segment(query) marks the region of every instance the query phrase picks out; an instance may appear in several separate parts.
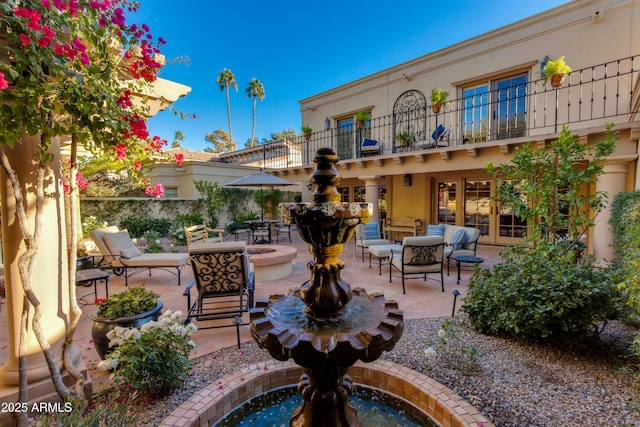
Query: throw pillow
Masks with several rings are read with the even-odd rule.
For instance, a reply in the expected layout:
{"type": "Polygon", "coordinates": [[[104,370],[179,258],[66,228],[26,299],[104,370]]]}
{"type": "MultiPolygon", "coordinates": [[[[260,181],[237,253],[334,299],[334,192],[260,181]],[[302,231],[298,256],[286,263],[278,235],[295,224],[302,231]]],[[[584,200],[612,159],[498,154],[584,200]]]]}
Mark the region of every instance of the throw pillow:
{"type": "Polygon", "coordinates": [[[454,251],[460,249],[465,242],[466,238],[466,233],[464,229],[460,229],[454,233],[451,239],[450,244],[453,248],[452,250],[454,251]]]}
{"type": "Polygon", "coordinates": [[[110,253],[114,255],[121,255],[128,258],[132,258],[141,255],[140,251],[133,243],[127,230],[115,233],[104,233],[104,240],[109,249],[110,253]]]}
{"type": "Polygon", "coordinates": [[[372,222],[370,223],[364,224],[362,228],[362,240],[366,240],[379,239],[380,237],[379,224],[376,222],[372,222]]]}
{"type": "Polygon", "coordinates": [[[439,225],[428,224],[427,231],[427,235],[430,236],[444,236],[445,226],[441,224],[439,225]]]}

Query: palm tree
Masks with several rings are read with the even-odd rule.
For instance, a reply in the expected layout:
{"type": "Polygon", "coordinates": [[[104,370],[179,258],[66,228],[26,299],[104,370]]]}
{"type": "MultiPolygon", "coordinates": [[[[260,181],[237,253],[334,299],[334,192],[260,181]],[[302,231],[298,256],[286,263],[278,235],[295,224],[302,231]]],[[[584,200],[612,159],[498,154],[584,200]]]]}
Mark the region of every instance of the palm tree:
{"type": "Polygon", "coordinates": [[[228,114],[229,130],[229,134],[231,141],[233,141],[232,134],[232,126],[230,110],[229,86],[232,86],[237,92],[238,88],[234,75],[230,70],[226,68],[220,71],[216,81],[221,91],[224,90],[226,91],[226,97],[228,114]]]}
{"type": "Polygon", "coordinates": [[[248,98],[253,97],[253,125],[252,130],[251,141],[255,140],[254,139],[256,122],[256,99],[263,100],[265,95],[263,84],[256,78],[252,78],[248,86],[245,91],[248,98]]]}
{"type": "Polygon", "coordinates": [[[172,144],[172,148],[177,148],[181,147],[181,142],[184,141],[185,137],[184,133],[180,130],[176,130],[172,144]]]}

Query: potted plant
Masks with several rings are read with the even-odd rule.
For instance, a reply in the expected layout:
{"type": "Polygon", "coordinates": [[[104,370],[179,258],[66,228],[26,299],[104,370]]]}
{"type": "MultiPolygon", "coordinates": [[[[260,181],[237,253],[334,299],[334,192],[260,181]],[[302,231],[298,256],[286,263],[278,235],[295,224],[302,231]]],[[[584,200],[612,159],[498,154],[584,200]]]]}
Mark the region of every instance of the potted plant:
{"type": "Polygon", "coordinates": [[[413,137],[413,135],[408,131],[402,131],[396,135],[396,140],[398,143],[399,147],[404,147],[410,145],[412,141],[413,137]]]}
{"type": "Polygon", "coordinates": [[[362,129],[364,126],[365,122],[371,120],[371,114],[369,111],[363,110],[364,111],[360,111],[356,114],[355,118],[358,128],[362,129]]]}
{"type": "Polygon", "coordinates": [[[309,140],[313,131],[312,128],[307,125],[303,125],[305,126],[302,126],[302,131],[304,135],[306,141],[310,141],[309,140]]]}
{"type": "Polygon", "coordinates": [[[564,80],[565,76],[572,71],[570,67],[565,63],[565,56],[561,56],[554,60],[548,60],[545,65],[542,71],[544,79],[544,84],[545,86],[549,80],[553,88],[555,88],[560,86],[564,80]]]}
{"type": "Polygon", "coordinates": [[[449,95],[449,91],[443,90],[438,88],[436,89],[432,89],[431,96],[430,98],[432,103],[432,108],[433,112],[437,114],[440,110],[441,106],[445,103],[447,98],[449,95]]]}
{"type": "Polygon", "coordinates": [[[131,388],[135,390],[141,390],[153,396],[164,396],[181,387],[191,370],[192,362],[189,357],[192,349],[197,345],[191,340],[191,335],[197,328],[192,323],[184,324],[182,312],[168,310],[155,320],[146,323],[139,327],[117,328],[108,333],[108,337],[115,347],[98,366],[100,369],[112,372],[111,376],[116,384],[131,388]]]}
{"type": "Polygon", "coordinates": [[[93,321],[92,332],[92,336],[96,350],[103,360],[109,351],[109,339],[106,334],[118,326],[125,327],[138,327],[152,320],[156,320],[160,314],[163,306],[162,302],[158,300],[159,295],[147,289],[143,286],[131,287],[125,291],[115,294],[104,300],[97,300],[98,307],[98,311],[91,316],[93,321]]]}

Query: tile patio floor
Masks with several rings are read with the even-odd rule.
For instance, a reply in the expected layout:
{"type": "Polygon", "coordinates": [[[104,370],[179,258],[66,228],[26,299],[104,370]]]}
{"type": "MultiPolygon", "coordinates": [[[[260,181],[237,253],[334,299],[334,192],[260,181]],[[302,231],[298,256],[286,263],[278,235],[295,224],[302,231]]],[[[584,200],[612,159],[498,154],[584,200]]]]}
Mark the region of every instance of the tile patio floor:
{"type": "MultiPolygon", "coordinates": [[[[345,265],[340,277],[353,287],[363,287],[368,293],[382,292],[387,300],[396,300],[406,319],[451,316],[453,304],[452,290],[458,289],[461,295],[457,301],[456,308],[457,312],[467,291],[467,280],[473,272],[469,265],[465,265],[466,270],[462,271],[460,284],[456,285],[457,275],[454,262],[451,267],[451,275],[447,277],[445,268],[445,292],[441,292],[439,283],[431,280],[411,279],[406,280],[406,295],[402,294],[401,278],[394,278],[393,283],[389,283],[388,265],[382,265],[382,275],[378,275],[378,265],[375,257],[370,268],[367,254],[363,263],[359,252],[355,254],[353,239],[345,245],[345,249],[340,258],[344,261],[345,265]]],[[[309,277],[309,271],[305,265],[312,259],[307,246],[301,239],[297,232],[292,232],[293,242],[280,240],[280,244],[296,246],[298,252],[297,257],[293,262],[293,273],[286,278],[270,281],[256,280],[256,299],[266,299],[271,295],[286,294],[288,290],[302,285],[309,277]]],[[[186,311],[186,299],[183,295],[184,288],[192,279],[191,267],[186,267],[182,273],[182,286],[178,287],[176,277],[160,270],[152,270],[151,278],[146,272],[130,278],[129,285],[143,284],[162,295],[161,299],[166,309],[186,311]]],[[[87,305],[83,307],[84,315],[75,334],[75,343],[82,351],[83,357],[94,383],[94,391],[99,391],[103,385],[109,385],[108,374],[98,369],[97,365],[100,360],[91,341],[91,316],[96,310],[96,305],[87,305]]],[[[197,344],[192,354],[193,358],[236,344],[235,327],[197,330],[192,337],[197,344]]],[[[478,245],[477,255],[485,260],[480,266],[487,268],[499,261],[498,253],[501,248],[497,246],[478,245]]],[[[109,293],[113,294],[124,290],[124,279],[112,275],[109,280],[109,293]]],[[[6,330],[0,333],[0,354],[6,355],[6,330]]],[[[241,331],[241,338],[243,342],[251,340],[249,326],[242,326],[241,331]]],[[[94,287],[77,287],[79,296],[90,292],[94,287]]],[[[98,286],[99,297],[104,297],[104,287],[98,286]]],[[[93,295],[86,299],[93,302],[93,295]]],[[[4,320],[4,310],[0,315],[4,320]]],[[[4,356],[0,362],[5,363],[4,356]]]]}

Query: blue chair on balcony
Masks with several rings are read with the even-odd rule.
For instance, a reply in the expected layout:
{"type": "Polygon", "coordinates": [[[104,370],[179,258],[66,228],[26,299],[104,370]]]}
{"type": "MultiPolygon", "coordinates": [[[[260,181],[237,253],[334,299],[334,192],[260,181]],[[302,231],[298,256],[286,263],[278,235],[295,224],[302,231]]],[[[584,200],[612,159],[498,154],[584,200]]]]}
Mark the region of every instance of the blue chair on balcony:
{"type": "Polygon", "coordinates": [[[368,138],[364,138],[361,145],[360,150],[361,156],[367,156],[378,155],[382,154],[382,145],[378,141],[368,138]]]}
{"type": "Polygon", "coordinates": [[[432,148],[443,146],[449,146],[450,133],[450,129],[444,127],[441,123],[432,134],[432,148]]]}

